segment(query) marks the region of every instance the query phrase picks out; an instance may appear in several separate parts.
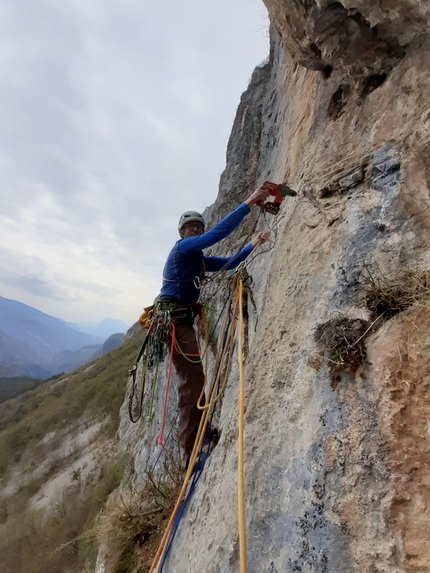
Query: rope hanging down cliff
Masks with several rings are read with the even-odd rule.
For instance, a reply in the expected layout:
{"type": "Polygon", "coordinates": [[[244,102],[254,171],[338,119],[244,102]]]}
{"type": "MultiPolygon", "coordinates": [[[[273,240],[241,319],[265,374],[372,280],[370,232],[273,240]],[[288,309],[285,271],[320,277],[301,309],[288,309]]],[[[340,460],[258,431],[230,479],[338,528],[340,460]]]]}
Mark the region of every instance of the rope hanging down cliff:
{"type": "MultiPolygon", "coordinates": [[[[150,569],[150,573],[161,573],[179,524],[177,516],[181,517],[186,504],[201,474],[206,456],[203,451],[204,440],[207,435],[207,429],[214,406],[221,397],[225,389],[227,382],[234,350],[234,338],[238,316],[241,331],[243,327],[243,293],[244,287],[241,267],[235,273],[233,278],[219,343],[217,349],[215,360],[216,366],[211,377],[206,398],[202,391],[198,405],[203,413],[189,464],[179,496],[150,569]],[[184,496],[190,483],[190,491],[184,496]]],[[[243,362],[240,344],[242,343],[242,333],[239,331],[239,350],[238,354],[240,378],[239,395],[239,446],[238,494],[239,529],[240,549],[240,573],[246,573],[246,533],[244,507],[243,464],[244,460],[243,447],[244,411],[244,385],[243,362]]]]}
{"type": "MultiPolygon", "coordinates": [[[[210,449],[209,439],[214,406],[224,392],[233,354],[234,335],[238,313],[243,330],[243,304],[242,295],[245,285],[243,265],[249,254],[257,247],[268,240],[269,232],[262,231],[236,255],[226,258],[204,256],[202,251],[226,237],[250,211],[252,205],[260,205],[260,214],[268,212],[276,215],[284,195],[279,195],[279,189],[285,187],[285,194],[296,195],[288,187],[266,182],[241,205],[206,234],[204,218],[197,212],[185,212],[181,218],[178,227],[181,238],[175,245],[169,255],[165,268],[161,293],[154,310],[160,317],[155,328],[153,315],[148,332],[148,342],[144,343],[142,366],[145,376],[148,357],[155,357],[150,364],[155,371],[151,391],[151,405],[154,397],[159,361],[164,358],[163,343],[170,342],[170,360],[163,405],[163,419],[158,443],[163,447],[163,434],[172,359],[179,376],[179,401],[181,417],[178,437],[181,448],[181,458],[187,461],[187,472],[183,487],[153,565],[161,572],[178,526],[181,515],[199,477],[210,449]],[[194,314],[188,315],[189,307],[198,306],[200,284],[191,279],[197,272],[202,279],[205,265],[209,272],[238,268],[233,277],[221,339],[218,345],[214,369],[206,396],[205,394],[206,378],[201,363],[201,351],[193,328],[194,314]],[[181,502],[193,472],[193,479],[187,497],[181,502]],[[185,315],[172,317],[175,311],[185,311],[185,315]],[[275,196],[275,201],[266,203],[269,195],[275,196]],[[173,304],[172,308],[163,308],[164,304],[173,304]],[[187,353],[181,348],[183,344],[187,345],[187,353]]],[[[244,501],[239,501],[239,512],[241,556],[241,573],[246,571],[246,539],[244,527],[244,501]]],[[[241,384],[240,403],[242,415],[239,456],[243,465],[243,363],[239,362],[241,384]]],[[[133,420],[132,402],[136,389],[135,378],[137,367],[136,363],[130,372],[134,376],[130,402],[130,413],[133,420]]],[[[138,416],[142,413],[144,386],[143,380],[138,416]]],[[[243,472],[238,482],[243,497],[243,472]]],[[[246,281],[251,279],[246,272],[246,281]]]]}

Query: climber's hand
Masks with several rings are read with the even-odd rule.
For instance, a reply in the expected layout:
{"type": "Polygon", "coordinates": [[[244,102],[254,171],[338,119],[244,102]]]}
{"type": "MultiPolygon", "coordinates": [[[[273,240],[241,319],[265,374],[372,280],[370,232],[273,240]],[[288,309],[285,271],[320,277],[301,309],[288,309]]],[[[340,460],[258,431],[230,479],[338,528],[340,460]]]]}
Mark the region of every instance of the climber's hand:
{"type": "Polygon", "coordinates": [[[245,204],[246,204],[250,207],[254,205],[258,202],[260,201],[265,202],[267,198],[268,198],[270,194],[268,189],[263,185],[261,186],[251,194],[245,202],[245,204]]]}
{"type": "Polygon", "coordinates": [[[261,244],[265,243],[268,240],[270,233],[269,231],[261,231],[252,239],[251,243],[253,247],[254,248],[261,244]]]}

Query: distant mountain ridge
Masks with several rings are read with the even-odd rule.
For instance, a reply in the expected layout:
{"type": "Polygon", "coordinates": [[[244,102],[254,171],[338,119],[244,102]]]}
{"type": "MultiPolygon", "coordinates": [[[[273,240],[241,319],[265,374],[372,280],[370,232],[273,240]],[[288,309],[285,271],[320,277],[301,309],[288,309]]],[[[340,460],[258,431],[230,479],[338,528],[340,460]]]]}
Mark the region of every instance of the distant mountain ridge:
{"type": "Polygon", "coordinates": [[[79,330],[88,334],[100,337],[105,340],[109,337],[114,334],[122,333],[124,334],[128,329],[130,325],[127,325],[124,321],[108,317],[104,319],[97,325],[79,325],[79,330]]]}
{"type": "Polygon", "coordinates": [[[117,321],[113,319],[106,319],[98,325],[100,333],[108,332],[107,336],[99,336],[82,331],[61,319],[53,317],[21,302],[0,297],[0,376],[24,376],[46,377],[64,371],[69,371],[88,361],[110,335],[118,331],[118,324],[123,325],[122,321],[117,321]]]}
{"type": "Polygon", "coordinates": [[[99,357],[110,352],[120,346],[124,340],[124,333],[115,333],[106,339],[102,346],[95,352],[92,358],[94,359],[99,357]]]}

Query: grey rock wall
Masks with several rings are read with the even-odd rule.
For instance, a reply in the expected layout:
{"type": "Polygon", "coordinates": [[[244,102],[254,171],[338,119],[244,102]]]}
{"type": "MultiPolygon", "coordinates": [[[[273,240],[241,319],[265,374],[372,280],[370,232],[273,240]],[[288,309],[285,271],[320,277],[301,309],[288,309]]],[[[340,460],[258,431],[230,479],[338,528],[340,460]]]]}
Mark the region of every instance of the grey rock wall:
{"type": "Polygon", "coordinates": [[[333,69],[342,70],[353,76],[361,73],[376,74],[392,69],[404,55],[410,45],[427,34],[427,26],[429,11],[428,3],[405,0],[386,1],[350,0],[337,1],[333,0],[264,0],[273,24],[280,36],[282,43],[293,58],[308,69],[321,71],[328,76],[333,69]]]}
{"type": "MultiPolygon", "coordinates": [[[[359,299],[359,284],[365,265],[376,264],[394,274],[404,265],[428,260],[423,238],[427,233],[428,175],[423,176],[423,159],[428,143],[428,119],[421,123],[428,99],[423,52],[411,52],[392,70],[390,78],[364,97],[353,84],[340,112],[333,113],[333,94],[349,81],[334,72],[330,78],[299,68],[278,43],[273,48],[271,77],[264,92],[257,183],[268,177],[287,181],[301,192],[300,199],[286,202],[274,254],[260,260],[258,269],[250,268],[250,273],[258,277],[256,288],[261,313],[247,362],[246,461],[248,571],[425,571],[429,560],[422,540],[428,535],[428,523],[416,541],[414,558],[405,545],[409,530],[403,518],[392,519],[397,479],[387,438],[381,428],[380,382],[372,364],[367,362],[354,376],[344,371],[336,391],[331,390],[327,365],[317,371],[308,364],[314,349],[313,328],[341,310],[353,317],[364,315],[359,299]]],[[[236,507],[236,379],[233,371],[221,414],[222,440],[212,455],[181,526],[166,570],[177,573],[195,571],[219,572],[239,570],[236,507]]],[[[424,426],[420,463],[427,462],[424,426]]],[[[425,498],[422,491],[410,497],[412,506],[425,498]]]]}
{"type": "MultiPolygon", "coordinates": [[[[292,0],[265,0],[273,26],[270,62],[256,70],[240,103],[228,147],[226,169],[221,178],[218,200],[204,214],[213,224],[243,200],[251,188],[267,179],[290,184],[300,197],[286,200],[277,218],[258,219],[256,229],[274,226],[275,245],[248,264],[258,313],[250,306],[246,368],[245,475],[249,573],[276,573],[423,572],[430,570],[429,470],[430,466],[428,418],[430,408],[428,327],[430,318],[426,308],[402,312],[366,337],[367,358],[356,371],[341,368],[334,386],[328,361],[315,365],[315,327],[336,316],[368,319],[360,293],[366,268],[376,268],[394,279],[402,269],[428,265],[430,161],[428,2],[296,2],[292,0]]],[[[223,436],[210,457],[178,530],[164,573],[227,573],[239,571],[237,511],[237,367],[234,363],[218,417],[223,436]]],[[[141,475],[154,462],[157,427],[129,426],[124,413],[120,431],[124,441],[134,445],[136,471],[141,475]]],[[[256,212],[217,252],[224,254],[240,247],[256,220],[256,212]]],[[[222,308],[225,284],[221,281],[207,287],[215,315],[222,308]]],[[[175,393],[171,393],[169,426],[175,421],[175,393]]]]}

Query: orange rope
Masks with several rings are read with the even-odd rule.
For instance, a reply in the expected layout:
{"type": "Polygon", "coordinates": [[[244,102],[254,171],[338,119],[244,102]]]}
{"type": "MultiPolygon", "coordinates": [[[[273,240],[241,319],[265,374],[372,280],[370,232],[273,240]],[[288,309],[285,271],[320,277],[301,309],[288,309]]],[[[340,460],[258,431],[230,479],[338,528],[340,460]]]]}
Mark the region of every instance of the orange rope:
{"type": "Polygon", "coordinates": [[[164,433],[167,408],[168,393],[169,389],[171,374],[171,370],[173,358],[173,349],[175,338],[175,327],[172,322],[171,327],[172,327],[171,338],[170,352],[167,377],[165,391],[161,424],[159,437],[156,443],[161,446],[162,450],[164,450],[164,441],[163,437],[164,433]]]}
{"type": "MultiPolygon", "coordinates": [[[[198,407],[203,410],[194,446],[181,490],[157,551],[154,557],[149,573],[153,573],[158,570],[159,563],[165,549],[174,520],[182,502],[183,497],[193,472],[200,448],[204,438],[212,407],[221,395],[226,385],[229,372],[227,367],[224,373],[224,377],[221,390],[216,395],[216,384],[219,379],[222,368],[222,363],[225,357],[226,351],[226,347],[230,345],[230,356],[228,362],[228,366],[231,361],[233,336],[236,325],[236,317],[239,301],[236,295],[232,317],[233,317],[227,331],[227,337],[224,350],[221,357],[221,362],[217,371],[217,375],[213,374],[209,386],[208,397],[204,405],[200,405],[200,401],[204,395],[204,387],[198,402],[198,407]]],[[[223,331],[218,347],[215,360],[215,365],[221,352],[222,343],[224,335],[227,329],[227,322],[228,313],[226,313],[226,319],[224,320],[223,331]]],[[[237,289],[238,282],[241,287],[238,273],[236,272],[230,294],[229,301],[232,300],[234,290],[237,289]]]]}

